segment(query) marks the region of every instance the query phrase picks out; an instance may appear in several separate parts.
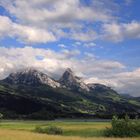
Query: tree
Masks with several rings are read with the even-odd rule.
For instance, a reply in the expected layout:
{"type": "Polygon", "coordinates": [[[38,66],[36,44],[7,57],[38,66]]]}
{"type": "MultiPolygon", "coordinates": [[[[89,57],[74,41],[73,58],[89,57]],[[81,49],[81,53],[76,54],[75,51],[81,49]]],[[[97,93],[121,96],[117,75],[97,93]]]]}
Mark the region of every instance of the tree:
{"type": "Polygon", "coordinates": [[[0,119],[4,118],[3,117],[3,114],[1,112],[0,114],[0,119]]]}
{"type": "Polygon", "coordinates": [[[105,135],[111,137],[133,137],[140,136],[140,124],[138,120],[133,120],[129,119],[129,116],[127,115],[126,114],[125,118],[120,119],[116,116],[113,116],[111,124],[112,126],[111,128],[107,128],[105,132],[105,135]]]}

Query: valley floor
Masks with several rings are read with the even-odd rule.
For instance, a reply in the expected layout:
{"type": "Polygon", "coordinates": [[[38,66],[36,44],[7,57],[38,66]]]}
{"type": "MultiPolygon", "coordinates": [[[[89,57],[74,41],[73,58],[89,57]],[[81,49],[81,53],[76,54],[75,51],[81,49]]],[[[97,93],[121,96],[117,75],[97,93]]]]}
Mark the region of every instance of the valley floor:
{"type": "Polygon", "coordinates": [[[0,140],[98,140],[139,140],[140,138],[104,138],[103,135],[102,131],[107,127],[110,127],[110,122],[92,122],[78,121],[80,122],[72,121],[4,121],[0,122],[0,140]],[[64,131],[63,136],[56,136],[44,134],[41,134],[33,132],[33,130],[38,126],[44,127],[51,126],[56,126],[61,127],[64,131]]]}
{"type": "Polygon", "coordinates": [[[95,137],[93,138],[89,138],[75,137],[59,136],[52,136],[44,134],[38,134],[30,132],[21,131],[15,130],[4,130],[0,129],[0,140],[98,140],[96,139],[101,140],[139,140],[140,138],[122,138],[124,139],[120,138],[102,138],[104,137],[99,138],[95,137]]]}

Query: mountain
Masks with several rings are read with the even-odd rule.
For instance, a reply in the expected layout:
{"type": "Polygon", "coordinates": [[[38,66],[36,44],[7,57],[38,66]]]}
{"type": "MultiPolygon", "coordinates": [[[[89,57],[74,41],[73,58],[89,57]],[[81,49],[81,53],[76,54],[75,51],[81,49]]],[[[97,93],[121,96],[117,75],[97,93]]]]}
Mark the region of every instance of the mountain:
{"type": "Polygon", "coordinates": [[[84,83],[80,77],[75,76],[75,75],[71,69],[69,68],[67,69],[66,70],[62,76],[59,81],[61,84],[62,85],[67,88],[69,89],[81,91],[89,91],[89,90],[88,86],[84,83]]]}
{"type": "Polygon", "coordinates": [[[60,85],[60,84],[51,78],[47,75],[34,69],[30,68],[28,69],[26,69],[22,71],[16,72],[11,74],[5,79],[3,81],[8,83],[11,84],[23,84],[33,86],[42,85],[42,84],[50,86],[54,88],[59,87],[60,85]]]}
{"type": "Polygon", "coordinates": [[[96,83],[92,84],[94,83],[87,84],[88,88],[89,86],[89,90],[92,94],[93,93],[97,95],[97,93],[103,97],[104,96],[120,96],[117,92],[110,87],[107,86],[102,84],[96,83]]]}
{"type": "Polygon", "coordinates": [[[98,83],[94,84],[93,83],[89,84],[85,84],[81,78],[77,77],[71,69],[67,69],[59,80],[57,81],[45,74],[37,70],[33,69],[26,69],[21,71],[10,74],[8,77],[0,81],[0,112],[4,114],[5,118],[12,119],[10,118],[37,119],[44,119],[67,118],[93,118],[97,117],[104,118],[111,118],[113,114],[123,115],[127,113],[132,117],[140,115],[140,102],[139,98],[133,97],[127,98],[117,93],[116,91],[109,87],[98,83]]]}

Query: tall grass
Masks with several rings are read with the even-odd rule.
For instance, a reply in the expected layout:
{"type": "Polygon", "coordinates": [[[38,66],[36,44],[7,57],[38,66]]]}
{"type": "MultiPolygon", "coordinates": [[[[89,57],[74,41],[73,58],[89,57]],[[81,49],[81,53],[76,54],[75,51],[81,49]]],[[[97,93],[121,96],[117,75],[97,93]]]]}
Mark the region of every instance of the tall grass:
{"type": "Polygon", "coordinates": [[[55,136],[43,134],[40,134],[31,132],[15,130],[8,130],[0,129],[0,140],[139,140],[139,138],[103,138],[105,137],[99,138],[89,138],[75,137],[59,136],[55,136]]]}
{"type": "MultiPolygon", "coordinates": [[[[106,127],[110,127],[110,122],[85,122],[81,121],[77,122],[73,121],[6,121],[1,123],[0,128],[6,129],[19,130],[32,131],[36,129],[34,128],[41,128],[41,132],[43,128],[43,132],[45,127],[46,128],[53,126],[56,126],[62,129],[63,131],[63,136],[72,136],[89,137],[102,137],[103,135],[103,131],[106,127]]],[[[47,131],[49,130],[44,130],[47,131]]],[[[38,130],[39,132],[39,129],[38,130]]]]}
{"type": "MultiPolygon", "coordinates": [[[[72,122],[60,121],[2,121],[0,125],[0,140],[140,140],[140,136],[139,138],[125,138],[121,139],[115,138],[105,138],[104,135],[104,131],[106,127],[111,128],[111,123],[109,122],[76,122],[70,121],[72,122]],[[37,127],[45,128],[49,128],[51,126],[56,126],[63,129],[63,136],[54,136],[45,134],[35,133],[33,130],[37,127]]],[[[135,122],[138,123],[138,122],[139,121],[135,122]]]]}
{"type": "Polygon", "coordinates": [[[43,127],[45,128],[37,127],[35,128],[34,132],[43,133],[43,134],[56,135],[62,135],[63,133],[63,132],[62,128],[54,126],[51,126],[47,127],[43,127]]]}

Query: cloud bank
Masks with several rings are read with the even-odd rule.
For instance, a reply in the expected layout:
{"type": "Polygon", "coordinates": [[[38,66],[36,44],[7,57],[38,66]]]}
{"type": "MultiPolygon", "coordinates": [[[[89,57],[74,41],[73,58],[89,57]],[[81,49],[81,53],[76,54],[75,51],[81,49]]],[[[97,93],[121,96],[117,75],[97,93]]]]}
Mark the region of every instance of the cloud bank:
{"type": "Polygon", "coordinates": [[[133,71],[129,71],[127,66],[117,61],[105,60],[104,56],[100,60],[93,52],[94,49],[102,47],[106,41],[115,43],[135,39],[140,40],[140,22],[136,20],[121,20],[125,17],[120,12],[121,7],[130,6],[134,2],[131,0],[123,0],[120,4],[113,0],[42,0],[0,0],[0,13],[1,11],[1,7],[4,12],[0,15],[0,39],[9,40],[6,38],[12,38],[17,43],[22,44],[23,48],[19,48],[18,46],[12,47],[4,47],[0,46],[0,78],[3,78],[13,71],[29,67],[34,67],[42,71],[47,73],[51,76],[58,78],[67,67],[72,68],[78,75],[83,77],[86,82],[97,82],[109,85],[116,89],[122,93],[130,93],[131,95],[138,96],[140,90],[139,85],[140,79],[139,75],[140,71],[139,64],[133,71]],[[45,45],[50,42],[56,43],[58,48],[53,49],[45,49],[30,47],[31,46],[42,47],[37,45],[44,44],[43,48],[48,48],[45,45]],[[101,45],[97,43],[102,41],[101,45]],[[57,49],[61,47],[61,51],[57,49]],[[67,45],[71,43],[71,45],[67,45]]]}
{"type": "MultiPolygon", "coordinates": [[[[132,21],[128,23],[118,23],[119,19],[117,15],[119,7],[119,4],[115,3],[115,1],[111,0],[98,0],[83,2],[79,0],[52,0],[54,1],[48,0],[29,0],[31,1],[25,0],[3,0],[5,1],[0,1],[0,5],[7,11],[10,16],[4,15],[0,17],[0,37],[3,38],[7,36],[13,38],[17,38],[17,40],[22,42],[26,44],[37,43],[45,43],[54,41],[59,40],[63,38],[86,42],[87,41],[102,40],[106,40],[115,42],[122,41],[126,39],[135,39],[140,38],[140,23],[137,21],[132,21]],[[96,24],[100,24],[97,29],[96,24]]],[[[126,5],[130,4],[130,1],[125,1],[126,5]]]]}
{"type": "Polygon", "coordinates": [[[12,72],[29,67],[33,67],[40,70],[57,79],[61,76],[65,69],[69,67],[73,69],[77,75],[83,77],[83,79],[87,83],[95,83],[97,82],[108,85],[114,88],[120,92],[121,93],[129,93],[134,96],[138,96],[139,94],[140,86],[139,88],[140,76],[140,68],[130,72],[126,71],[126,67],[122,64],[116,61],[103,60],[99,60],[94,57],[95,56],[88,57],[87,55],[83,55],[81,59],[77,58],[80,56],[80,51],[76,50],[71,51],[65,49],[59,52],[56,52],[52,50],[48,49],[32,48],[34,47],[25,46],[27,47],[20,48],[16,48],[12,47],[10,48],[0,47],[0,61],[1,59],[0,68],[0,78],[2,79],[12,72]]]}

